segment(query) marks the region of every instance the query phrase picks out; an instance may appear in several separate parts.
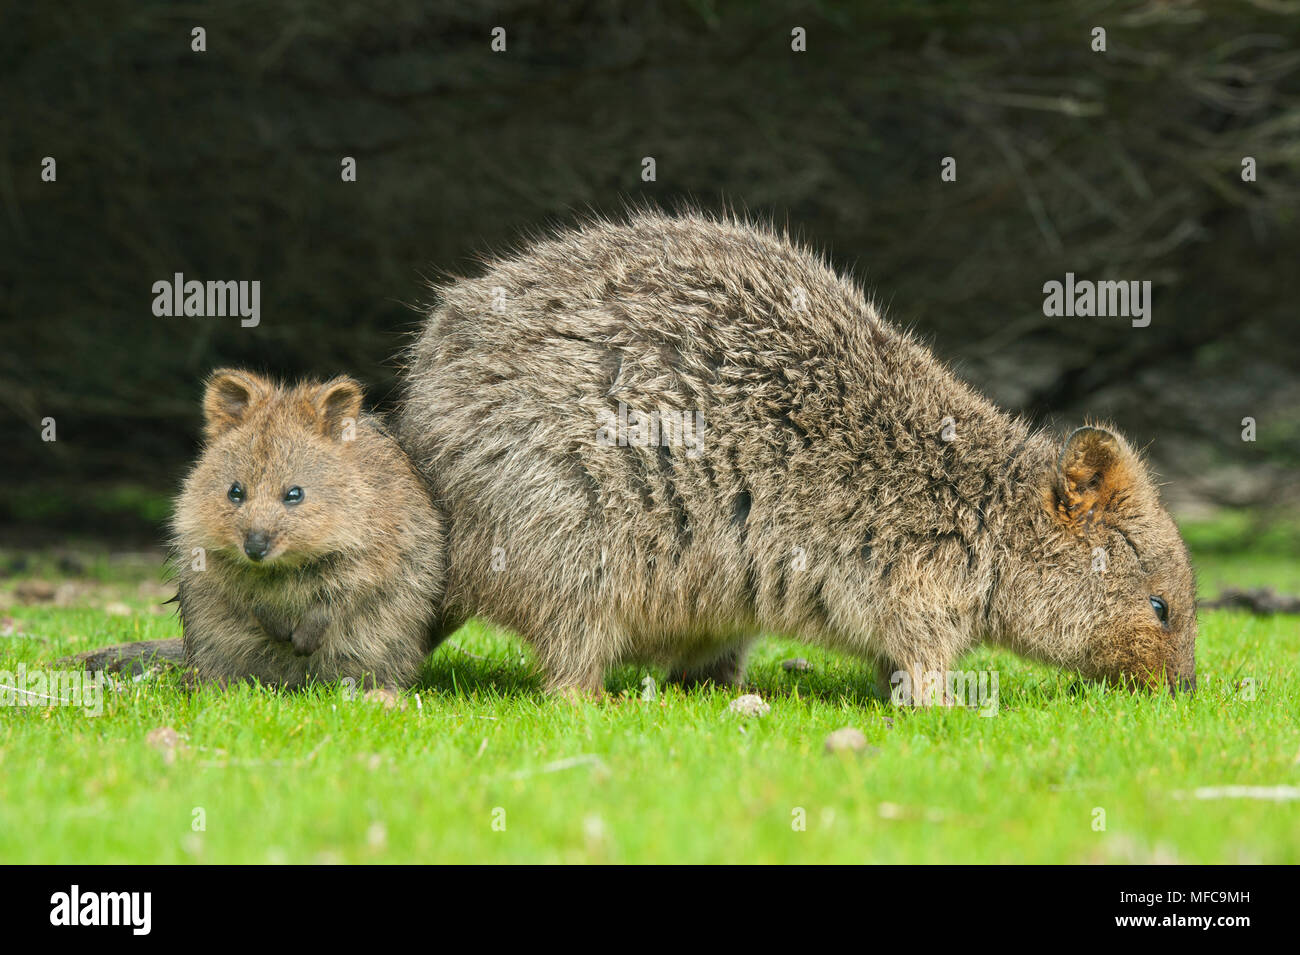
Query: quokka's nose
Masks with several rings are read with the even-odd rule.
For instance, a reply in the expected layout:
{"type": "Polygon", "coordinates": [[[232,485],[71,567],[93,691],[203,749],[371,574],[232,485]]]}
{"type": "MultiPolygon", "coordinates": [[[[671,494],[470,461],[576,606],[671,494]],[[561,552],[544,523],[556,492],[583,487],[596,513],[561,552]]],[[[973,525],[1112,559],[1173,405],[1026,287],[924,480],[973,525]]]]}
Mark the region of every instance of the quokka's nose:
{"type": "Polygon", "coordinates": [[[249,532],[245,538],[243,548],[246,555],[255,562],[262,560],[270,549],[270,539],[268,535],[262,532],[249,532]]]}

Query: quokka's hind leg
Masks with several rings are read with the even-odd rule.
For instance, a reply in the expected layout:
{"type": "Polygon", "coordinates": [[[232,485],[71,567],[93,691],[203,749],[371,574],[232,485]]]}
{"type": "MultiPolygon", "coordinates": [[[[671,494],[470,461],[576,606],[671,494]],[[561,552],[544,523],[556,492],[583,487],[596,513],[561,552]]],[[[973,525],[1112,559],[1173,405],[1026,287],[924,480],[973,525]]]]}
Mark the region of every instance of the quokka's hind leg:
{"type": "Polygon", "coordinates": [[[561,667],[544,667],[544,686],[547,694],[576,701],[593,701],[603,698],[605,694],[604,683],[605,665],[594,662],[584,663],[575,662],[561,667]]]}
{"type": "Polygon", "coordinates": [[[947,677],[949,666],[931,662],[916,662],[902,666],[883,658],[876,661],[876,687],[878,692],[892,702],[904,705],[919,706],[952,705],[953,701],[947,694],[947,677]]]}
{"type": "Polygon", "coordinates": [[[690,689],[712,684],[725,687],[743,685],[747,656],[754,640],[750,639],[729,648],[714,659],[682,661],[675,663],[669,671],[669,681],[690,689]]]}
{"type": "Polygon", "coordinates": [[[878,696],[888,700],[892,698],[894,687],[894,675],[900,671],[900,667],[892,660],[885,658],[877,658],[874,665],[875,669],[875,690],[878,696]]]}
{"type": "Polygon", "coordinates": [[[537,635],[520,633],[536,650],[544,677],[544,687],[548,694],[576,700],[594,700],[604,697],[604,679],[606,671],[615,662],[617,639],[604,629],[570,625],[558,624],[537,635]]]}
{"type": "Polygon", "coordinates": [[[544,679],[545,690],[548,695],[577,702],[593,702],[605,697],[604,680],[604,668],[600,670],[577,671],[572,669],[555,672],[547,672],[544,679]]]}

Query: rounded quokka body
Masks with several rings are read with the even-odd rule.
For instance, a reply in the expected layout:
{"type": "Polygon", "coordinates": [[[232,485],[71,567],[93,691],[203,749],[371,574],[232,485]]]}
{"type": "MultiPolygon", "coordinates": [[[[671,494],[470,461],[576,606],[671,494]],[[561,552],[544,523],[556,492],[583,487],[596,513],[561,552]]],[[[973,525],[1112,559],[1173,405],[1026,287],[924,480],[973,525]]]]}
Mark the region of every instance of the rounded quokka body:
{"type": "Polygon", "coordinates": [[[1144,465],[1121,437],[1101,428],[1082,428],[1064,441],[1033,431],[955,379],[925,348],[882,319],[855,284],[778,233],[741,222],[641,213],[624,223],[591,222],[488,265],[485,275],[446,284],[407,358],[399,427],[404,446],[434,484],[448,521],[447,620],[479,614],[515,630],[534,646],[552,689],[598,689],[606,668],[621,661],[661,662],[677,672],[726,681],[740,678],[746,645],[760,631],[790,634],[875,660],[884,674],[904,671],[919,686],[973,645],[987,640],[1094,677],[1145,682],[1192,680],[1196,623],[1189,557],[1144,465]]]}
{"type": "Polygon", "coordinates": [[[362,389],[348,377],[284,388],[245,371],[219,370],[210,377],[204,397],[205,446],[176,503],[173,527],[186,664],[203,680],[223,682],[253,678],[282,688],[350,678],[366,685],[410,686],[433,645],[433,631],[442,593],[444,540],[441,521],[422,479],[378,419],[362,413],[362,389]]]}

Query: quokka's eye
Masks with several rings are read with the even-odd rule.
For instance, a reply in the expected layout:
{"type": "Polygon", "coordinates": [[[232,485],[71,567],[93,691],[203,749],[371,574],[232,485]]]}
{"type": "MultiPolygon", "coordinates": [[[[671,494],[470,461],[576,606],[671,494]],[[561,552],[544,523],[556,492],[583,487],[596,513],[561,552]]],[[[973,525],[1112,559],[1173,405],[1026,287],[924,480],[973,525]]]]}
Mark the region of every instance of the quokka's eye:
{"type": "Polygon", "coordinates": [[[1148,598],[1153,610],[1162,624],[1167,624],[1169,611],[1167,603],[1162,598],[1153,595],[1148,598]]]}
{"type": "Polygon", "coordinates": [[[304,492],[299,486],[293,486],[285,492],[283,499],[286,504],[296,504],[301,502],[304,497],[304,492]]]}
{"type": "Polygon", "coordinates": [[[237,504],[242,503],[245,498],[245,490],[241,483],[237,482],[232,484],[227,493],[229,500],[237,504]]]}

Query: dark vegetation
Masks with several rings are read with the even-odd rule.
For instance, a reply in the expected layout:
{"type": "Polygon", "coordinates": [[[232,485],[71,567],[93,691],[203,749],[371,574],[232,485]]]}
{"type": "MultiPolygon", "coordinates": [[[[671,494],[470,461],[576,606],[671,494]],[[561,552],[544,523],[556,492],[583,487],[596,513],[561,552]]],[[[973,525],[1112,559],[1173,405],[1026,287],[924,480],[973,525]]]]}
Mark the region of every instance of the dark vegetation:
{"type": "Polygon", "coordinates": [[[475,269],[475,257],[588,208],[614,213],[628,200],[740,208],[790,224],[874,290],[895,320],[915,327],[975,385],[1040,422],[1072,426],[1088,415],[1113,419],[1157,460],[1176,502],[1293,509],[1300,455],[1300,350],[1294,330],[1300,196],[1300,13],[1281,3],[749,3],[304,2],[195,4],[101,0],[91,5],[11,4],[0,17],[0,411],[7,493],[0,497],[0,525],[23,542],[75,534],[152,537],[197,440],[199,380],[215,365],[240,364],[285,376],[352,372],[383,400],[426,276],[475,269]],[[1155,292],[1152,325],[1133,329],[1125,318],[1044,318],[1042,285],[1072,272],[1085,279],[1151,280],[1155,292]],[[178,272],[201,280],[260,280],[262,324],[245,330],[235,318],[155,318],[151,285],[178,272]],[[808,29],[808,53],[790,52],[792,27],[808,29]],[[357,158],[358,182],[340,182],[341,157],[357,158]],[[190,52],[192,27],[207,28],[207,53],[190,52]],[[507,29],[508,52],[489,51],[492,27],[507,29]],[[40,181],[42,157],[58,159],[58,182],[40,181]],[[957,158],[957,182],[940,182],[942,157],[957,158]],[[640,181],[643,156],[656,157],[658,181],[640,181]],[[1107,28],[1107,52],[1091,51],[1092,27],[1107,28]],[[1258,441],[1242,442],[1240,420],[1256,418],[1258,441]],[[1257,160],[1257,182],[1241,181],[1242,157],[1257,160]],[[58,441],[42,442],[40,421],[56,418],[58,441]]]}

